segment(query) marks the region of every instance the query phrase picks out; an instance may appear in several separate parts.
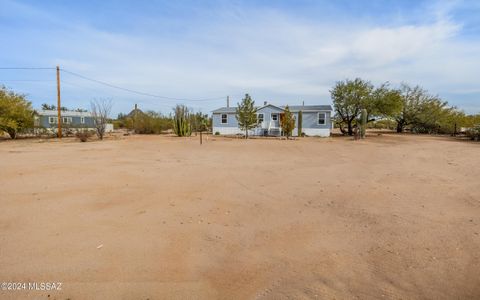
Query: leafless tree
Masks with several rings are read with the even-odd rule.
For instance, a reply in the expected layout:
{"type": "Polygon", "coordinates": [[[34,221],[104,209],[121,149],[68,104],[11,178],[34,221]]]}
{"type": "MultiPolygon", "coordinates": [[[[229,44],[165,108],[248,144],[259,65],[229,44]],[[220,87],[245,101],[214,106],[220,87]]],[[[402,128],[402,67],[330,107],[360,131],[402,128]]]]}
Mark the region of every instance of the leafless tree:
{"type": "Polygon", "coordinates": [[[100,140],[103,140],[108,120],[108,116],[110,113],[112,106],[112,101],[110,100],[102,99],[98,100],[96,99],[91,102],[91,113],[94,121],[94,125],[96,130],[96,133],[100,140]]]}

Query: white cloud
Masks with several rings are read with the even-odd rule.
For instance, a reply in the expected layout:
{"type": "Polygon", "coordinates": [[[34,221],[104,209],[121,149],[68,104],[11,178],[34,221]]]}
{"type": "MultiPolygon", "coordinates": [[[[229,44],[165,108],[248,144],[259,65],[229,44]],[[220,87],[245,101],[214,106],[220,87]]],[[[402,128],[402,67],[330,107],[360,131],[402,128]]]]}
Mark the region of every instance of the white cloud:
{"type": "MultiPolygon", "coordinates": [[[[167,29],[157,30],[154,20],[149,20],[150,27],[143,32],[112,33],[87,25],[70,24],[64,20],[57,20],[61,26],[61,30],[48,29],[48,34],[40,29],[29,32],[42,35],[42,41],[37,45],[45,64],[59,64],[65,68],[102,80],[130,88],[174,97],[209,98],[214,96],[233,95],[235,103],[244,93],[249,92],[261,103],[265,98],[279,105],[304,100],[308,103],[329,103],[329,90],[337,80],[359,76],[377,83],[389,81],[395,84],[404,81],[422,85],[433,92],[450,93],[460,90],[478,90],[480,74],[480,41],[461,39],[462,24],[453,20],[449,14],[451,7],[439,5],[425,13],[431,17],[428,22],[383,25],[361,22],[357,20],[342,24],[301,19],[282,12],[267,10],[252,11],[238,6],[224,8],[220,11],[209,12],[219,18],[193,23],[183,31],[175,34],[161,34],[167,29]]],[[[75,82],[82,86],[92,87],[119,100],[120,105],[115,110],[126,110],[132,105],[132,101],[143,101],[148,108],[167,111],[174,102],[165,102],[160,105],[160,100],[143,98],[83,82],[75,82]]],[[[222,101],[213,103],[190,103],[207,111],[220,105],[222,101]]],[[[12,30],[8,32],[10,40],[15,44],[16,34],[28,39],[28,33],[12,30]]],[[[76,90],[85,99],[94,96],[91,90],[76,90]]],[[[38,23],[43,19],[52,17],[40,15],[38,23]]],[[[157,26],[164,26],[160,21],[157,26]]]]}

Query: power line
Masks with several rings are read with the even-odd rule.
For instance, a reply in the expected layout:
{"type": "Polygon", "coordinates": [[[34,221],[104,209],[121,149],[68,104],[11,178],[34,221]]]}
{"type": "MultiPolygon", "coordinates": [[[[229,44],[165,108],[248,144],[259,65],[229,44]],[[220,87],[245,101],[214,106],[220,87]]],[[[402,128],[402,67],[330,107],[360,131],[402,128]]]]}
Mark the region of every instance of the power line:
{"type": "Polygon", "coordinates": [[[182,101],[208,101],[221,100],[225,99],[225,96],[221,97],[202,99],[176,98],[158,95],[153,94],[135,90],[118,86],[102,81],[88,77],[85,76],[74,72],[63,69],[61,69],[61,71],[76,76],[85,80],[86,80],[100,84],[113,88],[136,94],[151,97],[171,100],[182,101]]]}
{"type": "MultiPolygon", "coordinates": [[[[190,101],[195,102],[208,101],[225,100],[226,96],[211,98],[200,99],[178,98],[159,95],[149,93],[128,88],[123,87],[89,77],[80,74],[64,69],[60,69],[61,71],[80,78],[116,89],[140,95],[145,96],[162,99],[176,101],[190,101]]],[[[51,67],[0,67],[0,70],[54,70],[57,68],[51,67]]],[[[3,81],[18,82],[34,82],[38,80],[5,80],[3,81]]]]}
{"type": "Polygon", "coordinates": [[[53,82],[56,80],[42,80],[34,79],[30,80],[16,79],[0,79],[0,82],[53,82]]]}
{"type": "Polygon", "coordinates": [[[55,70],[55,68],[51,67],[0,67],[1,70],[55,70]]]}

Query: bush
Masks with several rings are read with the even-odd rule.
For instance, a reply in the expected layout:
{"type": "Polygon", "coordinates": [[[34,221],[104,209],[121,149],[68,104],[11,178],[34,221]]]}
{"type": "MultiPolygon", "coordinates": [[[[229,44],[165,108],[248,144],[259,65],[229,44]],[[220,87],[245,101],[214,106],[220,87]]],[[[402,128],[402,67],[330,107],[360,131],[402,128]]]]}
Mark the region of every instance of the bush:
{"type": "Polygon", "coordinates": [[[31,103],[27,101],[24,95],[19,94],[0,86],[0,133],[5,132],[13,139],[15,139],[18,133],[25,129],[32,128],[34,124],[33,121],[34,118],[31,103]]]}
{"type": "Polygon", "coordinates": [[[159,113],[153,111],[149,111],[138,115],[135,123],[134,121],[135,127],[135,132],[139,134],[160,134],[164,131],[172,128],[171,124],[172,122],[170,118],[159,113]]]}
{"type": "Polygon", "coordinates": [[[82,142],[87,142],[88,139],[92,136],[92,132],[88,131],[79,131],[74,135],[82,142]]]}
{"type": "Polygon", "coordinates": [[[468,130],[467,131],[466,133],[469,138],[476,141],[480,141],[480,125],[477,125],[472,128],[468,130]]]}
{"type": "Polygon", "coordinates": [[[221,134],[217,131],[216,133],[215,131],[215,135],[219,135],[221,134]]]}
{"type": "Polygon", "coordinates": [[[367,124],[367,128],[372,129],[387,129],[392,130],[396,129],[396,122],[393,120],[385,119],[381,119],[373,122],[371,122],[367,124]]]}
{"type": "Polygon", "coordinates": [[[164,131],[172,129],[172,121],[171,117],[163,115],[159,113],[152,111],[148,111],[145,113],[139,110],[136,114],[132,112],[129,115],[119,114],[118,118],[114,122],[114,128],[124,128],[130,130],[134,130],[138,134],[160,134],[164,131]]]}

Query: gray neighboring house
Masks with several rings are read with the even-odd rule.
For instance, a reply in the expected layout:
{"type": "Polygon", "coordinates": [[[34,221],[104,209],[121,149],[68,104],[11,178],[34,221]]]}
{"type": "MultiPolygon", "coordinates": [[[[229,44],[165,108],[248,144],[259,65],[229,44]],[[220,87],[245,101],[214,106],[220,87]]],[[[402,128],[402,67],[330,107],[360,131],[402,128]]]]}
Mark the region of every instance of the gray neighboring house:
{"type": "MultiPolygon", "coordinates": [[[[288,106],[295,119],[295,128],[292,133],[293,136],[298,136],[298,112],[302,110],[302,131],[308,136],[317,136],[326,137],[330,136],[333,127],[331,119],[332,115],[332,107],[329,105],[302,105],[298,106],[288,106]]],[[[259,123],[257,127],[249,132],[250,135],[265,135],[278,136],[282,134],[280,123],[281,116],[284,112],[285,106],[276,106],[265,102],[263,106],[256,108],[257,118],[259,123]]],[[[212,125],[213,133],[218,133],[224,135],[244,134],[244,131],[240,130],[236,117],[236,107],[223,107],[212,111],[212,125]]]]}
{"type": "MultiPolygon", "coordinates": [[[[90,112],[83,112],[67,110],[64,110],[60,112],[62,119],[62,129],[83,130],[95,130],[95,120],[90,112]]],[[[58,125],[58,112],[55,110],[39,110],[35,111],[34,122],[35,127],[55,131],[58,125]]],[[[105,132],[113,132],[113,124],[106,124],[105,132]]]]}
{"type": "MultiPolygon", "coordinates": [[[[80,129],[87,130],[95,130],[95,120],[90,112],[83,112],[68,110],[62,110],[60,114],[62,118],[62,129],[72,129],[76,130],[80,129]]],[[[57,129],[58,123],[58,112],[55,110],[35,110],[34,123],[35,127],[45,128],[46,129],[53,130],[57,129]]],[[[106,124],[105,132],[113,132],[113,124],[106,124]]]]}
{"type": "MultiPolygon", "coordinates": [[[[92,116],[90,112],[66,111],[61,111],[62,123],[62,128],[89,129],[93,130],[95,126],[94,118],[92,116]]],[[[40,110],[35,112],[34,123],[36,127],[40,127],[48,129],[56,129],[58,125],[58,112],[55,110],[40,110]]]]}

